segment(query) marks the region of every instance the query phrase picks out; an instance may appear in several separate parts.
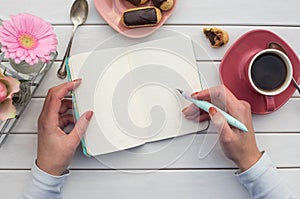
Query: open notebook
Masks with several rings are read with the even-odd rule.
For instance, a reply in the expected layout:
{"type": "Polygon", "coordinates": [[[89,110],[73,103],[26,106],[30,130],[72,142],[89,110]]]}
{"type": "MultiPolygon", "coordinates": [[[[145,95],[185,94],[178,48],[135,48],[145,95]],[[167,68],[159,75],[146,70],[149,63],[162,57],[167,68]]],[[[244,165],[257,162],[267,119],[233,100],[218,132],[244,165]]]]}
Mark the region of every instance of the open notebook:
{"type": "Polygon", "coordinates": [[[192,122],[185,119],[181,111],[186,106],[190,104],[177,93],[176,87],[187,91],[197,91],[202,89],[193,50],[191,38],[180,35],[150,41],[126,47],[97,50],[72,56],[68,62],[69,79],[83,78],[82,85],[73,93],[73,99],[76,107],[77,117],[88,110],[93,110],[94,114],[82,142],[84,154],[94,156],[126,149],[142,145],[146,143],[183,135],[203,130],[207,128],[208,122],[200,123],[192,122]]]}

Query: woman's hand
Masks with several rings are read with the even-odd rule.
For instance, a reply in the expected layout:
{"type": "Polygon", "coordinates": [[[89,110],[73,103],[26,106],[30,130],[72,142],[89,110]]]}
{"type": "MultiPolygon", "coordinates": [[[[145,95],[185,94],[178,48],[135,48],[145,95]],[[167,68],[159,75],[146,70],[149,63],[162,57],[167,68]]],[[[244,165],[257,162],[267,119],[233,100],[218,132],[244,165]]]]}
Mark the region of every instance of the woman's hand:
{"type": "Polygon", "coordinates": [[[72,104],[71,100],[63,99],[68,92],[77,88],[80,84],[81,80],[75,80],[72,82],[65,83],[49,89],[43,108],[38,121],[38,140],[37,165],[38,167],[49,174],[58,176],[64,173],[69,165],[80,142],[86,130],[93,113],[91,110],[83,114],[76,123],[72,131],[67,135],[62,129],[67,125],[74,122],[73,114],[67,114],[67,110],[72,109],[72,104]]]}
{"type": "Polygon", "coordinates": [[[221,85],[216,87],[205,90],[192,94],[192,97],[196,99],[209,101],[218,107],[226,111],[231,115],[240,121],[245,124],[248,129],[247,133],[243,132],[236,128],[229,125],[223,115],[214,108],[212,106],[209,110],[209,114],[205,113],[193,104],[183,109],[183,113],[187,119],[197,121],[197,122],[206,120],[210,118],[220,134],[219,140],[223,151],[228,158],[235,162],[242,172],[248,169],[258,161],[261,156],[261,153],[258,149],[255,138],[252,121],[251,110],[249,103],[242,100],[238,100],[225,86],[221,85]]]}

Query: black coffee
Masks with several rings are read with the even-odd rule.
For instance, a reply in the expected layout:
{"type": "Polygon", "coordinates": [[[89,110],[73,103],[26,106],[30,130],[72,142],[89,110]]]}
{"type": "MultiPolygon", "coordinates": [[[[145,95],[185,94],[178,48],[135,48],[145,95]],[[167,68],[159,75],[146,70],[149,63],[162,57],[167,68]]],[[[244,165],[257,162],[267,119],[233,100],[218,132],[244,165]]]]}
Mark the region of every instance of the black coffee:
{"type": "Polygon", "coordinates": [[[268,91],[275,90],[281,86],[284,82],[286,78],[287,73],[287,69],[285,65],[285,63],[279,56],[269,53],[268,53],[258,56],[252,65],[251,72],[251,76],[254,84],[260,89],[268,91]]]}

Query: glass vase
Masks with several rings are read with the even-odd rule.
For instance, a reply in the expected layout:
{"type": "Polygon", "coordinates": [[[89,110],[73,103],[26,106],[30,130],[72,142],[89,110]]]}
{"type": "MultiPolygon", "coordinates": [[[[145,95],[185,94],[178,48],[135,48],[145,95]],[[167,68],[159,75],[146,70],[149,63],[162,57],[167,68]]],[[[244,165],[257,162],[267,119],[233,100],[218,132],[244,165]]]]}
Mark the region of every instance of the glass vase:
{"type": "Polygon", "coordinates": [[[17,64],[13,59],[9,59],[10,64],[12,68],[16,71],[20,73],[31,75],[38,73],[39,72],[43,72],[41,71],[40,71],[44,65],[44,63],[40,61],[37,64],[31,65],[24,61],[20,62],[22,63],[17,64]]]}

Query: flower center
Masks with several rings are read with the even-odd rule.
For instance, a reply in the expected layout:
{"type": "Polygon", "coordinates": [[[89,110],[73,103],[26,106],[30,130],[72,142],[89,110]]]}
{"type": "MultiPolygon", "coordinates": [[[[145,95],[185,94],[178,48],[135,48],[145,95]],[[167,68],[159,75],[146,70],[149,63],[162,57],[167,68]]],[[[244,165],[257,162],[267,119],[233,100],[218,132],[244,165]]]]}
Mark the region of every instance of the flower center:
{"type": "Polygon", "coordinates": [[[36,38],[33,36],[29,34],[24,33],[26,34],[24,34],[20,35],[18,41],[19,39],[19,43],[23,48],[27,49],[31,49],[35,47],[37,42],[36,38]]]}

